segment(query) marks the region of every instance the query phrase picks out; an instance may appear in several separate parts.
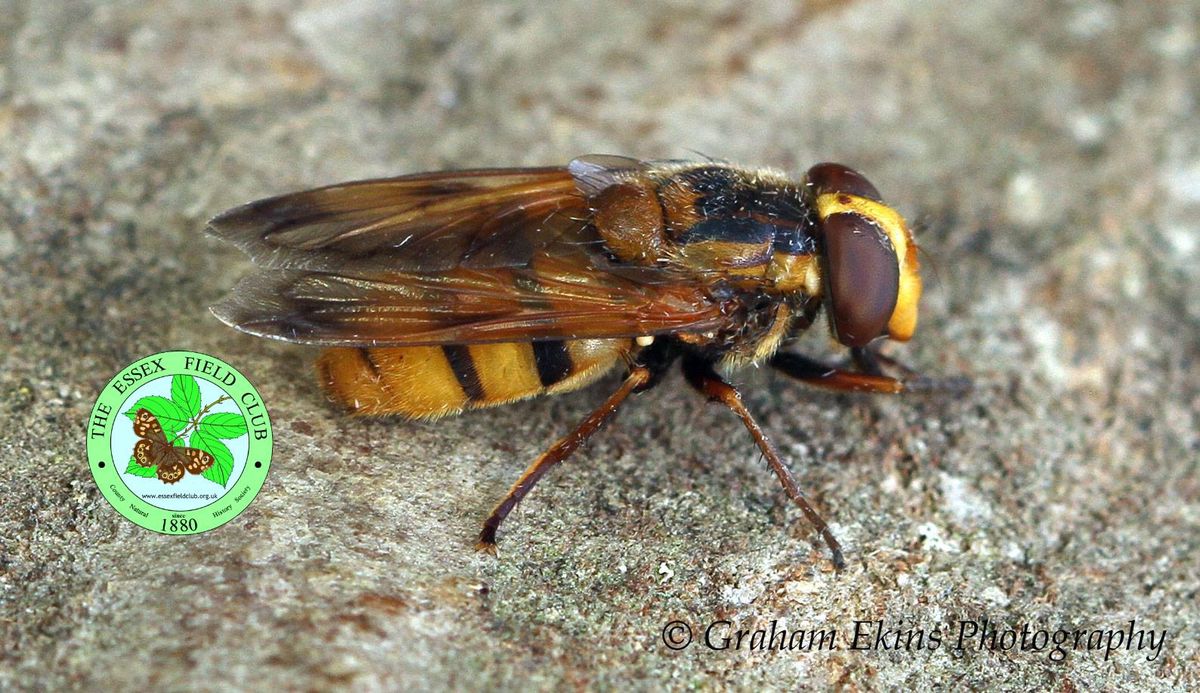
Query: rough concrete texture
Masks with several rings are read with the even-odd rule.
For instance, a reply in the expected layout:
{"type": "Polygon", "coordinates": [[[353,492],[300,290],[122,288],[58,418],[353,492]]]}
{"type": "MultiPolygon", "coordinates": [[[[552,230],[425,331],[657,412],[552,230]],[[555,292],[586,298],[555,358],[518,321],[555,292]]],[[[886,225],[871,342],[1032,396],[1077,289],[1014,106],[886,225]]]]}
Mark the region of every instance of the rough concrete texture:
{"type": "MultiPolygon", "coordinates": [[[[2,0],[0,7],[0,617],[0,688],[575,688],[745,686],[866,689],[997,686],[1019,689],[1168,689],[1200,685],[1200,270],[1200,6],[1195,2],[841,1],[624,4],[248,0],[226,3],[2,0]],[[238,252],[201,235],[206,217],[254,197],[348,179],[451,167],[561,163],[591,151],[677,159],[692,152],[799,172],[820,159],[857,166],[917,225],[929,285],[917,339],[890,351],[929,374],[970,374],[979,387],[967,397],[881,398],[820,394],[761,370],[740,375],[748,400],[848,549],[849,569],[835,574],[818,539],[789,503],[734,417],[697,399],[676,377],[632,403],[609,430],[539,487],[505,525],[499,561],[470,550],[480,520],[532,457],[615,387],[613,376],[587,391],[429,423],[349,419],[326,402],[311,377],[312,350],[235,334],[206,312],[250,266],[238,252]],[[86,416],[102,383],[134,357],[179,347],[227,358],[254,379],[270,405],[277,434],[275,461],[263,493],[244,515],[220,530],[186,539],[157,536],[122,520],[99,495],[82,456],[86,416]],[[1166,630],[1162,653],[1073,651],[1062,663],[1025,651],[853,651],[848,646],[856,619],[927,630],[981,617],[1012,627],[1166,630]],[[705,624],[724,618],[742,628],[839,629],[839,649],[819,652],[715,651],[699,643],[705,624]],[[662,644],[662,627],[674,618],[689,623],[699,640],[678,653],[662,644]]],[[[815,330],[804,346],[824,352],[828,340],[815,330]]]]}

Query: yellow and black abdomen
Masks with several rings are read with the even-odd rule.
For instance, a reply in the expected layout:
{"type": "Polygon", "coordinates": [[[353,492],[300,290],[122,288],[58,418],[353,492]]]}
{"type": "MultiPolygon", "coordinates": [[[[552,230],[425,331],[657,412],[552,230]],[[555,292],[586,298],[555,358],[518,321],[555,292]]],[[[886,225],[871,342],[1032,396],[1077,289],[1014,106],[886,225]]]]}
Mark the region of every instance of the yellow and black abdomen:
{"type": "Polygon", "coordinates": [[[468,409],[493,406],[541,394],[571,391],[590,383],[636,348],[632,339],[589,339],[455,345],[365,348],[335,348],[325,351],[316,363],[321,382],[333,398],[356,414],[375,415],[398,414],[415,418],[435,418],[468,409]]]}

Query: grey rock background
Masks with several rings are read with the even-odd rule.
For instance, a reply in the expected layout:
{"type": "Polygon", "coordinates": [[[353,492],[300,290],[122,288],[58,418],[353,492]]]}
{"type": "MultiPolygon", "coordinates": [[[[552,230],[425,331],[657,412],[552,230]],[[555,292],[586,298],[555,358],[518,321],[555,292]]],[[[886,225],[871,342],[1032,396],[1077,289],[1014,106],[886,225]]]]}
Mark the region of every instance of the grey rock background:
{"type": "Polygon", "coordinates": [[[1015,689],[1167,689],[1200,684],[1200,436],[1200,118],[1200,6],[1195,2],[744,2],[534,3],[249,0],[231,3],[4,1],[0,18],[0,688],[515,688],[736,685],[854,689],[1008,684],[1015,689]],[[348,419],[326,403],[311,377],[311,351],[234,334],[205,311],[249,268],[239,253],[200,234],[207,217],[251,198],[335,181],[450,167],[560,163],[589,151],[680,158],[690,151],[798,173],[817,160],[840,160],[863,170],[918,227],[929,284],[917,339],[891,351],[930,374],[972,374],[980,387],[968,397],[884,399],[821,394],[761,371],[742,375],[743,391],[848,549],[851,567],[839,576],[732,416],[695,398],[677,379],[635,401],[592,445],[545,481],[507,523],[500,561],[470,551],[478,523],[532,457],[600,400],[614,379],[580,393],[429,423],[348,419]],[[278,444],[265,490],[246,513],[221,530],[184,540],[150,534],[117,517],[97,492],[83,458],[84,423],[100,386],[133,357],[170,348],[200,349],[232,361],[256,382],[271,407],[278,444]],[[1061,664],[1031,652],[857,652],[669,651],[659,639],[664,623],[730,620],[740,627],[837,628],[845,639],[858,618],[920,628],[980,617],[1015,626],[1166,629],[1163,654],[1074,652],[1061,664]]]}

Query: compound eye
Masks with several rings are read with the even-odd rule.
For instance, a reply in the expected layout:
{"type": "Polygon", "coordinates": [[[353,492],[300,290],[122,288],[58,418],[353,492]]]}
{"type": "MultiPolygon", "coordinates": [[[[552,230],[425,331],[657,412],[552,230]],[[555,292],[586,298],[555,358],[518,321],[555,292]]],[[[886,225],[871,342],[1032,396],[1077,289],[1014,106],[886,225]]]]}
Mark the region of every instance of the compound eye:
{"type": "Polygon", "coordinates": [[[872,183],[855,170],[841,164],[827,162],[814,165],[807,171],[807,182],[816,189],[817,195],[829,192],[849,193],[878,202],[882,202],[881,195],[872,183]]]}
{"type": "Polygon", "coordinates": [[[896,250],[885,232],[861,214],[850,212],[831,214],[821,223],[828,266],[828,286],[830,295],[832,324],[837,338],[842,344],[852,347],[864,346],[877,337],[887,333],[889,321],[896,307],[899,290],[900,274],[896,250]]]}

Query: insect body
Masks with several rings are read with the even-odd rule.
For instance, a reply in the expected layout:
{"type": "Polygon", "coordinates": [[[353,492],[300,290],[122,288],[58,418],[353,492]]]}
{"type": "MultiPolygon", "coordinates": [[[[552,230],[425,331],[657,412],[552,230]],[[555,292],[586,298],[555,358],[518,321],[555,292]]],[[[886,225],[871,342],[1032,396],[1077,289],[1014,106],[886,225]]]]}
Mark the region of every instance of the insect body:
{"type": "Polygon", "coordinates": [[[915,329],[920,288],[916,246],[907,225],[861,174],[838,164],[818,164],[798,183],[774,172],[712,163],[648,162],[613,156],[588,156],[562,167],[441,172],[342,184],[263,200],[228,211],[211,221],[210,231],[244,249],[260,268],[212,310],[224,322],[255,335],[328,347],[316,364],[329,395],[355,413],[430,418],[583,387],[619,364],[627,371],[624,382],[603,404],[531,465],[485,522],[478,547],[492,550],[501,521],[549,468],[567,457],[613,415],[628,395],[655,386],[673,363],[680,360],[689,384],[738,413],[788,493],[823,536],[839,568],[843,563],[840,545],[813,509],[734,389],[720,374],[748,364],[767,363],[800,380],[833,389],[896,393],[923,380],[888,377],[880,365],[895,365],[873,350],[878,337],[907,341],[915,329]],[[834,337],[849,349],[856,371],[829,367],[780,347],[811,325],[824,305],[834,337]]]}

